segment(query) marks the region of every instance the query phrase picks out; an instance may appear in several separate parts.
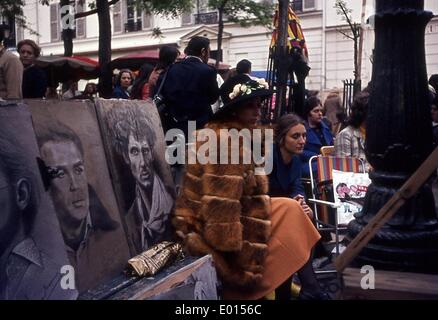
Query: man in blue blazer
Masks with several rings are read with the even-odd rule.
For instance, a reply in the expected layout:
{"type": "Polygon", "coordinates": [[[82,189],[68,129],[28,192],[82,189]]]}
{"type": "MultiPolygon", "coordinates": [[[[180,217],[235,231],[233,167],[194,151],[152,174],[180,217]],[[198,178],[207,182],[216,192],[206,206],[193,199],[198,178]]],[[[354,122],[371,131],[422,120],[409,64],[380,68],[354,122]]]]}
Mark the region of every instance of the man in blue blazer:
{"type": "MultiPolygon", "coordinates": [[[[319,98],[312,96],[307,99],[305,103],[305,114],[307,118],[305,125],[307,133],[307,138],[304,150],[301,156],[302,166],[302,173],[303,177],[310,177],[309,160],[312,156],[319,155],[322,146],[329,146],[334,144],[333,136],[328,126],[323,121],[323,108],[319,98]]],[[[316,175],[316,162],[314,162],[312,168],[313,174],[316,175]]]]}
{"type": "Polygon", "coordinates": [[[208,38],[195,36],[190,40],[185,51],[187,57],[180,62],[176,63],[170,67],[165,79],[164,74],[160,75],[156,88],[159,88],[164,78],[164,84],[160,93],[164,98],[164,102],[167,106],[169,123],[163,124],[164,129],[176,128],[180,129],[184,132],[187,142],[188,132],[188,121],[196,121],[196,129],[202,128],[208,121],[213,113],[211,106],[219,98],[219,90],[217,82],[217,73],[215,69],[207,64],[210,53],[210,42],[208,38]]]}

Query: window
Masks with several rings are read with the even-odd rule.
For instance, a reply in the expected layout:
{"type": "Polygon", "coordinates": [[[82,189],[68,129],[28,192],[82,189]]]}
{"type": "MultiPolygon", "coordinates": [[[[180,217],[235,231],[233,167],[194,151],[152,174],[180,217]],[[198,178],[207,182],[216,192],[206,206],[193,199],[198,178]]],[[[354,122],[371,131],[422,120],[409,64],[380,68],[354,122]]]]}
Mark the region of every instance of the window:
{"type": "Polygon", "coordinates": [[[151,29],[153,26],[153,17],[152,15],[145,12],[143,12],[142,17],[142,26],[144,30],[147,29],[151,29]]]}
{"type": "Polygon", "coordinates": [[[291,3],[292,8],[294,12],[298,12],[314,10],[316,9],[315,2],[315,0],[293,0],[291,3]]]}
{"type": "Polygon", "coordinates": [[[20,41],[24,39],[24,30],[23,26],[19,23],[17,23],[16,26],[16,42],[18,43],[20,41]]]}
{"type": "MultiPolygon", "coordinates": [[[[76,38],[85,38],[86,36],[86,32],[85,27],[86,23],[86,19],[85,17],[83,18],[76,19],[76,38]]],[[[84,12],[83,3],[82,1],[77,1],[76,6],[76,13],[79,13],[84,12]]]]}
{"type": "Polygon", "coordinates": [[[303,11],[312,10],[316,9],[315,8],[315,0],[304,0],[304,2],[303,11]]]}
{"type": "Polygon", "coordinates": [[[50,26],[51,38],[51,42],[56,42],[60,40],[60,35],[59,8],[59,4],[57,3],[55,4],[51,4],[50,7],[50,26]]]}
{"type": "Polygon", "coordinates": [[[135,0],[126,0],[126,17],[127,17],[125,25],[125,32],[130,32],[142,30],[142,18],[136,7],[135,0]]]}
{"type": "Polygon", "coordinates": [[[153,28],[153,15],[143,12],[138,8],[136,4],[136,0],[121,0],[113,5],[113,33],[132,32],[146,30],[153,28]]]}
{"type": "Polygon", "coordinates": [[[118,33],[122,32],[122,11],[121,9],[122,5],[122,1],[120,1],[113,5],[113,33],[118,33]]]}

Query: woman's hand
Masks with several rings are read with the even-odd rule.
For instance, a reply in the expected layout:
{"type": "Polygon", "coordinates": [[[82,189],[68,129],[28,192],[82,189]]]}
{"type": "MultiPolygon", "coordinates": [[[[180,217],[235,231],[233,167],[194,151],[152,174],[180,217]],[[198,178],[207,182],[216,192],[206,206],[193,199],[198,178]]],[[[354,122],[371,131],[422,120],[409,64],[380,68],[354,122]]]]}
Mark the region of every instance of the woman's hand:
{"type": "Polygon", "coordinates": [[[311,219],[313,219],[313,212],[311,208],[309,207],[305,201],[305,200],[304,196],[300,195],[298,195],[294,197],[294,200],[298,201],[298,202],[302,208],[305,214],[311,219]]]}
{"type": "Polygon", "coordinates": [[[313,219],[313,213],[312,209],[308,206],[304,200],[303,201],[301,204],[301,208],[302,206],[303,210],[307,215],[310,219],[313,219]]]}

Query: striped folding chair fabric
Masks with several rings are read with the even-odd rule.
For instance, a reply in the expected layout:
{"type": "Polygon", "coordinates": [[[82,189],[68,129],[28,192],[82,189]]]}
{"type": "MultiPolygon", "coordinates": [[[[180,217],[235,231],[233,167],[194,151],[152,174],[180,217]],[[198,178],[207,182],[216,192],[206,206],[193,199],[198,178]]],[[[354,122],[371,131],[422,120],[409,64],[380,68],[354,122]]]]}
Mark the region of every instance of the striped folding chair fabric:
{"type": "Polygon", "coordinates": [[[357,158],[347,157],[321,156],[317,158],[317,164],[318,182],[332,180],[332,170],[337,170],[347,172],[353,172],[358,173],[363,172],[363,168],[361,168],[362,164],[360,159],[357,158]]]}

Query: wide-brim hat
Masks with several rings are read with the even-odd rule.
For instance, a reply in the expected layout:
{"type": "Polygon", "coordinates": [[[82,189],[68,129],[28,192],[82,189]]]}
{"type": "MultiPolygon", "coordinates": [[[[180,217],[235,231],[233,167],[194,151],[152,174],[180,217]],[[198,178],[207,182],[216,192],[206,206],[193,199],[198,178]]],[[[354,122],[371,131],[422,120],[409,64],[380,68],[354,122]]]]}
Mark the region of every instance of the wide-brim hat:
{"type": "Polygon", "coordinates": [[[247,101],[259,97],[263,99],[271,97],[273,93],[273,91],[269,89],[268,83],[263,79],[252,79],[245,75],[240,75],[235,77],[234,77],[225,82],[221,88],[221,98],[224,105],[213,115],[213,119],[217,119],[223,117],[231,112],[235,111],[247,101]]]}

